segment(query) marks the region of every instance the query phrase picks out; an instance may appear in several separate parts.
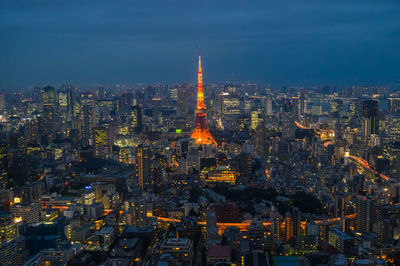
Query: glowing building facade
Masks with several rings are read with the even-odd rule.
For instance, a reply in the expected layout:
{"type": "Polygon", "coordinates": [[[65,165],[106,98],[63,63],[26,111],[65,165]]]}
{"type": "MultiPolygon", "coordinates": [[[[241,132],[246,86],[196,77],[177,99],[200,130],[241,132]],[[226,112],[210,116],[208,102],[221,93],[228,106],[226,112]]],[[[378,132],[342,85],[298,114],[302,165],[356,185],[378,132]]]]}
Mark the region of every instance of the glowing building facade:
{"type": "Polygon", "coordinates": [[[238,174],[236,171],[232,170],[227,166],[221,166],[219,167],[218,167],[213,171],[209,173],[207,178],[205,181],[209,183],[227,183],[233,185],[235,184],[238,176],[238,174]]]}

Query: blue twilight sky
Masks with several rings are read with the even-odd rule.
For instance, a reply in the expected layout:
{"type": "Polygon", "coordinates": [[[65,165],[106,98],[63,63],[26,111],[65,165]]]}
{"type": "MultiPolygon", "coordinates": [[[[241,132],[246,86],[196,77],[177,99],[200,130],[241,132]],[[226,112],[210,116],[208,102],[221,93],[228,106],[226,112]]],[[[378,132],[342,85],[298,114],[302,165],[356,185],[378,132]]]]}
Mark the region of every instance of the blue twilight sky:
{"type": "Polygon", "coordinates": [[[50,84],[71,83],[76,85],[126,83],[130,84],[160,82],[194,82],[196,78],[197,50],[200,45],[203,56],[204,82],[222,82],[229,80],[269,83],[276,86],[347,85],[378,85],[396,82],[400,79],[400,0],[275,0],[252,1],[248,0],[173,0],[121,0],[107,1],[65,0],[61,1],[1,0],[0,5],[0,88],[50,84]]]}

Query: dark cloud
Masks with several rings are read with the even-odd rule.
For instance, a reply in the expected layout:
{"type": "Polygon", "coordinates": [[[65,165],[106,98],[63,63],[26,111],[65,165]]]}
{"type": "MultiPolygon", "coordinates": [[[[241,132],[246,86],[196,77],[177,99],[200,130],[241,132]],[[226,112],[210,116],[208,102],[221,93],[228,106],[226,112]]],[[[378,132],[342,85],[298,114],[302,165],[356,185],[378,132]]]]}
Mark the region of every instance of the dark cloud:
{"type": "Polygon", "coordinates": [[[400,15],[400,1],[355,0],[351,1],[290,0],[270,1],[244,1],[240,0],[224,1],[179,1],[158,0],[138,1],[9,1],[0,3],[0,86],[33,85],[37,83],[54,83],[69,82],[77,84],[125,82],[129,83],[144,82],[168,82],[193,81],[195,77],[196,51],[200,44],[204,55],[205,80],[220,82],[233,77],[239,81],[249,80],[277,85],[352,84],[383,84],[392,82],[400,77],[400,15]]]}

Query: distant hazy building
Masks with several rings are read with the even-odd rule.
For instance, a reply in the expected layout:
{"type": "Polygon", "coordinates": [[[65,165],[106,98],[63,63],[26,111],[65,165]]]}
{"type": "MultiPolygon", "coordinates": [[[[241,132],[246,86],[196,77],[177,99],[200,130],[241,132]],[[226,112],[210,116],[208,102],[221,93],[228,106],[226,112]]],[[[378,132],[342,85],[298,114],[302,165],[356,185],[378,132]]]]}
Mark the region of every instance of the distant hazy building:
{"type": "Polygon", "coordinates": [[[252,111],[251,114],[251,129],[256,130],[257,126],[258,128],[259,122],[260,120],[258,111],[252,111]]]}
{"type": "Polygon", "coordinates": [[[265,111],[265,115],[268,116],[272,116],[273,114],[273,103],[271,98],[266,98],[264,99],[265,111]]]}
{"type": "Polygon", "coordinates": [[[305,115],[305,107],[306,109],[305,102],[305,95],[304,90],[301,90],[299,93],[298,111],[298,115],[301,117],[304,117],[305,115]]]}
{"type": "Polygon", "coordinates": [[[180,117],[186,117],[186,116],[188,112],[188,88],[183,86],[182,86],[178,88],[177,97],[177,116],[180,117]]]}
{"type": "Polygon", "coordinates": [[[50,86],[47,86],[43,88],[41,92],[42,96],[42,103],[45,104],[51,104],[54,106],[56,103],[56,93],[55,88],[50,86]]]}
{"type": "Polygon", "coordinates": [[[0,112],[2,112],[6,106],[5,94],[0,94],[0,112]]]}
{"type": "Polygon", "coordinates": [[[95,127],[96,123],[95,118],[95,111],[94,100],[94,96],[91,92],[86,92],[81,95],[81,133],[83,140],[87,143],[85,144],[94,145],[95,133],[95,127]]]}
{"type": "Polygon", "coordinates": [[[315,116],[320,116],[322,113],[322,106],[320,105],[313,105],[311,108],[311,114],[315,116]]]}

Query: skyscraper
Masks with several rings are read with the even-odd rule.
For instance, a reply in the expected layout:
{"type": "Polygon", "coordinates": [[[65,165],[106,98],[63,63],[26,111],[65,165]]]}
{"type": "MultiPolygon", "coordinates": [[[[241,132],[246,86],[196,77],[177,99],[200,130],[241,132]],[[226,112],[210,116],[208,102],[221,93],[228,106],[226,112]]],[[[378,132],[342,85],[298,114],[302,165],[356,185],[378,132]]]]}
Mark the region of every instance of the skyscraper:
{"type": "Polygon", "coordinates": [[[378,101],[374,100],[366,100],[364,101],[363,102],[362,110],[363,122],[363,132],[364,137],[368,137],[372,134],[378,134],[379,132],[379,110],[378,101]]]}
{"type": "Polygon", "coordinates": [[[191,136],[195,140],[196,144],[212,144],[217,145],[217,143],[211,134],[208,128],[206,117],[206,113],[205,109],[204,100],[202,80],[201,57],[199,52],[199,61],[198,78],[198,82],[197,103],[196,112],[195,127],[191,136]]]}
{"type": "Polygon", "coordinates": [[[272,100],[271,98],[268,98],[264,99],[265,103],[265,115],[268,116],[272,116],[273,114],[273,107],[272,100]]]}
{"type": "Polygon", "coordinates": [[[139,195],[135,197],[132,203],[133,210],[133,221],[136,227],[142,227],[146,226],[146,204],[143,195],[139,195]]]}
{"type": "Polygon", "coordinates": [[[142,106],[138,106],[136,105],[131,107],[131,113],[130,117],[131,121],[130,122],[132,131],[137,134],[142,132],[143,118],[143,111],[142,106]]]}
{"type": "Polygon", "coordinates": [[[55,116],[55,108],[54,104],[46,103],[44,104],[43,105],[43,110],[42,114],[43,118],[43,125],[42,129],[45,134],[46,135],[53,136],[55,132],[56,121],[55,116]]]}
{"type": "Polygon", "coordinates": [[[357,221],[358,230],[360,231],[367,232],[371,232],[373,223],[374,223],[375,217],[376,206],[375,205],[375,198],[372,196],[357,195],[357,221]]]}
{"type": "Polygon", "coordinates": [[[94,131],[95,124],[94,105],[94,96],[91,92],[87,92],[82,94],[81,103],[82,110],[81,117],[81,126],[82,124],[81,133],[83,138],[89,145],[93,145],[95,136],[94,131]]]}
{"type": "Polygon", "coordinates": [[[0,112],[4,111],[3,110],[6,106],[5,94],[0,94],[0,112]]]}
{"type": "Polygon", "coordinates": [[[42,122],[43,120],[42,128],[44,135],[49,136],[51,140],[55,133],[56,113],[56,97],[55,88],[50,86],[46,86],[48,87],[44,87],[41,91],[42,99],[42,122]]]}
{"type": "Polygon", "coordinates": [[[252,111],[251,114],[251,129],[256,130],[257,126],[258,127],[260,120],[258,111],[252,111]]]}
{"type": "Polygon", "coordinates": [[[23,201],[30,202],[39,202],[41,198],[42,188],[42,184],[39,182],[34,182],[32,183],[28,183],[21,187],[21,193],[23,201]]]}
{"type": "Polygon", "coordinates": [[[112,145],[110,144],[114,141],[112,141],[112,136],[111,131],[109,127],[109,125],[105,124],[104,125],[98,126],[95,129],[95,152],[97,157],[101,158],[108,159],[111,153],[111,149],[112,145]]]}
{"type": "Polygon", "coordinates": [[[55,105],[56,101],[56,95],[55,88],[50,86],[49,86],[42,88],[42,103],[45,104],[51,104],[55,105]]]}
{"type": "Polygon", "coordinates": [[[254,133],[255,141],[254,140],[255,147],[255,154],[256,154],[263,157],[266,155],[266,133],[264,119],[259,119],[259,123],[258,121],[257,126],[255,129],[255,135],[254,133]]]}
{"type": "Polygon", "coordinates": [[[63,85],[59,91],[58,92],[58,109],[59,107],[60,116],[62,116],[65,121],[71,121],[74,119],[75,115],[74,110],[76,97],[75,94],[75,88],[72,86],[63,85]]]}
{"type": "Polygon", "coordinates": [[[300,118],[301,116],[301,118],[305,116],[305,97],[304,90],[301,90],[299,94],[300,94],[299,97],[299,112],[298,114],[300,118]]]}
{"type": "Polygon", "coordinates": [[[140,144],[137,149],[137,172],[139,185],[142,190],[144,190],[151,189],[152,185],[152,164],[151,157],[152,157],[150,148],[146,145],[140,144]]]}
{"type": "Polygon", "coordinates": [[[241,114],[240,101],[239,97],[235,94],[231,94],[227,92],[223,92],[220,96],[221,105],[220,116],[222,123],[222,124],[224,128],[229,130],[233,130],[237,129],[237,125],[238,119],[241,114]]]}
{"type": "Polygon", "coordinates": [[[331,101],[330,112],[332,116],[332,117],[336,118],[340,118],[343,110],[343,101],[338,99],[331,101]]]}
{"type": "Polygon", "coordinates": [[[8,170],[8,166],[7,147],[7,139],[5,135],[5,134],[0,133],[0,186],[5,187],[6,184],[8,180],[7,181],[8,176],[7,174],[8,170]]]}
{"type": "Polygon", "coordinates": [[[184,117],[187,115],[188,107],[188,89],[185,87],[183,86],[178,88],[177,103],[178,103],[177,110],[177,116],[180,117],[184,117]]]}
{"type": "Polygon", "coordinates": [[[343,192],[342,191],[338,191],[335,195],[335,207],[334,211],[335,217],[343,217],[345,214],[345,196],[343,192]]]}

